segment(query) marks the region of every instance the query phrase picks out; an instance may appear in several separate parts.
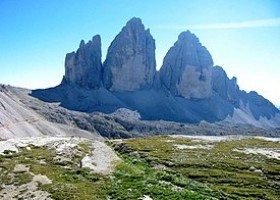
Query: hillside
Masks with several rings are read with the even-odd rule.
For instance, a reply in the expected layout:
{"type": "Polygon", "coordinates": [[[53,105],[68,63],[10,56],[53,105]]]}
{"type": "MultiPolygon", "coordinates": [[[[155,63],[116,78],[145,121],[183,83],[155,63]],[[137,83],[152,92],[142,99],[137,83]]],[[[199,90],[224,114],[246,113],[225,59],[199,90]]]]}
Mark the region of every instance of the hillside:
{"type": "MultiPolygon", "coordinates": [[[[21,116],[20,120],[16,121],[16,126],[22,120],[29,125],[28,126],[27,132],[21,131],[17,132],[16,129],[14,134],[11,133],[11,128],[2,126],[1,133],[2,138],[11,138],[28,136],[51,135],[70,135],[86,137],[97,137],[101,136],[109,138],[125,138],[147,136],[163,134],[206,135],[247,135],[262,136],[279,137],[280,133],[279,129],[268,129],[258,128],[252,125],[242,124],[237,125],[233,123],[224,121],[224,122],[209,123],[205,121],[203,121],[198,124],[181,123],[161,120],[143,120],[138,112],[129,110],[121,107],[111,114],[106,114],[98,112],[88,113],[69,110],[63,107],[59,102],[55,103],[47,103],[31,96],[31,91],[30,90],[8,86],[3,86],[6,88],[4,94],[2,91],[2,95],[8,103],[20,110],[23,109],[26,113],[21,116]],[[35,116],[38,120],[34,124],[29,118],[30,115],[35,116]],[[33,133],[28,129],[37,130],[33,133]],[[27,123],[26,120],[31,121],[32,123],[27,123]],[[36,127],[40,125],[39,130],[36,127]]],[[[14,119],[19,114],[17,111],[15,115],[10,114],[13,112],[2,111],[2,117],[5,113],[5,118],[1,119],[1,123],[5,119],[9,118],[14,119]]],[[[76,90],[74,87],[70,90],[74,93],[81,90],[76,90]]],[[[59,93],[54,93],[48,97],[55,97],[55,95],[59,95],[59,93]]],[[[2,98],[0,102],[3,102],[2,98]]],[[[79,106],[80,104],[75,105],[79,106]]]]}
{"type": "MultiPolygon", "coordinates": [[[[47,121],[44,117],[40,115],[23,103],[24,99],[17,96],[7,86],[0,85],[0,138],[3,139],[15,138],[28,137],[51,136],[78,136],[90,138],[101,139],[99,135],[92,132],[92,133],[73,127],[47,121]]],[[[23,95],[20,96],[23,97],[23,95]]]]}

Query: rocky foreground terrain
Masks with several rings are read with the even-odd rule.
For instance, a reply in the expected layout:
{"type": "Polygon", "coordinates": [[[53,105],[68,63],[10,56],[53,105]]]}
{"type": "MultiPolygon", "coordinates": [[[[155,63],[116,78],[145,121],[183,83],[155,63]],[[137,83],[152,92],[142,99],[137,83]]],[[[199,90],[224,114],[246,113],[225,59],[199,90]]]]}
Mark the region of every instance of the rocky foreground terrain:
{"type": "Polygon", "coordinates": [[[1,161],[0,168],[1,172],[0,179],[1,186],[0,191],[0,198],[8,200],[15,199],[93,199],[103,199],[99,196],[98,191],[89,191],[94,190],[99,187],[95,182],[99,181],[100,177],[105,176],[113,172],[114,168],[121,160],[109,147],[102,142],[98,141],[73,137],[31,137],[22,139],[12,139],[0,142],[0,157],[1,161]]]}
{"type": "Polygon", "coordinates": [[[0,142],[0,198],[4,200],[32,199],[49,200],[55,199],[60,200],[69,199],[88,200],[101,199],[142,199],[146,200],[183,199],[279,199],[280,183],[280,139],[259,138],[239,136],[223,137],[168,135],[136,139],[111,140],[106,143],[94,140],[71,137],[48,137],[12,139],[0,142]]]}

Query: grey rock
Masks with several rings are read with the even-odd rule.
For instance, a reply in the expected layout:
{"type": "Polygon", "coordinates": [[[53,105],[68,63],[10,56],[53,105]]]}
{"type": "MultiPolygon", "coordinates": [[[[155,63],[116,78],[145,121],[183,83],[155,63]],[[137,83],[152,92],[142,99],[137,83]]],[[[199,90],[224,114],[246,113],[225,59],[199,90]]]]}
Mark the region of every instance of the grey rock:
{"type": "Polygon", "coordinates": [[[30,91],[25,92],[25,98],[21,94],[21,99],[25,99],[23,103],[27,105],[41,115],[50,121],[69,125],[73,124],[78,127],[86,130],[99,132],[102,136],[111,138],[128,137],[134,137],[163,134],[163,133],[174,134],[223,135],[233,134],[240,135],[264,135],[272,137],[280,137],[280,130],[271,129],[267,130],[261,129],[245,124],[236,125],[231,123],[212,123],[213,122],[223,120],[227,115],[231,113],[233,106],[216,94],[208,99],[195,101],[182,98],[162,95],[157,91],[146,91],[128,92],[105,94],[110,92],[103,90],[99,90],[92,93],[84,88],[72,87],[68,85],[63,85],[55,88],[33,91],[31,95],[37,97],[43,101],[39,101],[28,95],[30,91]],[[115,115],[115,113],[108,115],[104,113],[110,113],[120,108],[118,107],[125,107],[141,113],[141,120],[129,120],[115,115]],[[172,121],[189,122],[194,122],[195,124],[170,122],[172,121]],[[49,104],[44,101],[53,102],[61,102],[59,106],[53,103],[49,104]],[[127,105],[120,105],[116,102],[126,102],[127,105]],[[65,98],[64,93],[70,93],[69,98],[65,98]],[[202,119],[210,123],[199,123],[202,119]],[[78,110],[83,112],[70,111],[69,109],[78,110]],[[100,107],[98,101],[103,102],[100,107]],[[98,111],[102,113],[97,113],[92,111],[98,111]],[[115,109],[112,105],[116,105],[115,109]]]}
{"type": "Polygon", "coordinates": [[[0,84],[0,92],[7,92],[8,91],[5,85],[0,84]]]}
{"type": "Polygon", "coordinates": [[[231,103],[236,107],[240,106],[239,105],[240,97],[240,92],[239,87],[237,84],[237,79],[238,78],[234,77],[231,79],[229,79],[226,73],[223,69],[223,68],[219,66],[216,66],[212,68],[212,87],[213,91],[217,92],[223,99],[231,103]]]}
{"type": "Polygon", "coordinates": [[[176,43],[170,49],[164,59],[163,65],[160,71],[160,77],[163,84],[166,88],[170,90],[172,94],[183,97],[188,99],[192,98],[196,98],[201,99],[210,97],[212,93],[211,82],[213,61],[211,56],[207,49],[203,46],[201,44],[196,36],[188,31],[187,31],[180,34],[176,43]]]}
{"type": "MultiPolygon", "coordinates": [[[[280,127],[280,112],[266,99],[255,92],[248,93],[239,89],[236,78],[229,79],[225,71],[219,66],[213,67],[213,60],[207,49],[203,47],[196,36],[188,31],[180,34],[178,40],[168,52],[164,59],[163,66],[158,74],[156,70],[155,53],[155,42],[149,31],[145,29],[140,19],[133,17],[116,37],[109,47],[107,56],[102,69],[101,58],[101,44],[99,36],[87,44],[82,41],[79,50],[66,56],[66,73],[63,83],[57,87],[44,90],[34,90],[31,95],[47,102],[60,102],[60,106],[72,110],[90,113],[94,112],[113,113],[119,109],[124,108],[135,111],[141,115],[141,120],[165,120],[181,122],[197,123],[204,121],[212,123],[220,121],[227,123],[243,123],[261,127],[280,127]]],[[[91,130],[94,123],[94,129],[106,136],[113,137],[129,137],[128,131],[132,130],[134,126],[129,120],[116,117],[114,122],[121,123],[124,128],[107,128],[112,126],[111,122],[103,123],[103,117],[98,116],[98,120],[75,119],[75,125],[84,129],[91,130]]],[[[60,116],[55,118],[55,122],[63,121],[64,110],[60,116]]],[[[52,113],[47,116],[53,119],[52,113]]]]}
{"type": "Polygon", "coordinates": [[[16,173],[20,173],[29,172],[29,167],[25,166],[27,165],[20,164],[16,164],[18,165],[15,165],[13,172],[16,173]]]}
{"type": "Polygon", "coordinates": [[[67,83],[74,84],[84,87],[93,88],[99,88],[102,84],[102,73],[101,50],[101,39],[99,35],[95,35],[87,44],[82,40],[80,44],[79,48],[76,52],[68,53],[65,60],[65,75],[63,79],[63,83],[67,83]]]}
{"type": "Polygon", "coordinates": [[[242,104],[246,105],[255,119],[258,120],[262,117],[264,117],[270,120],[278,114],[280,113],[278,109],[268,100],[254,91],[247,93],[245,91],[241,91],[240,100],[244,103],[242,104]]]}
{"type": "Polygon", "coordinates": [[[249,171],[255,171],[257,169],[253,166],[252,165],[249,169],[249,171]]]}
{"type": "Polygon", "coordinates": [[[262,173],[264,172],[260,169],[258,169],[253,166],[252,165],[249,169],[249,171],[257,173],[262,173]]]}
{"type": "Polygon", "coordinates": [[[112,91],[132,91],[139,90],[145,88],[149,88],[153,86],[156,72],[155,49],[155,41],[151,35],[149,29],[145,30],[144,26],[139,18],[132,18],[121,31],[116,37],[111,44],[108,50],[107,57],[104,63],[104,74],[103,78],[104,84],[106,88],[112,91]]]}
{"type": "Polygon", "coordinates": [[[254,119],[258,120],[262,117],[266,117],[268,119],[274,118],[279,111],[273,104],[263,97],[257,93],[252,91],[248,93],[240,90],[237,81],[236,77],[229,79],[225,71],[220,66],[216,66],[212,68],[212,85],[213,91],[219,95],[223,99],[231,104],[236,108],[242,109],[245,112],[249,113],[254,119]]]}
{"type": "MultiPolygon", "coordinates": [[[[80,129],[66,125],[59,124],[54,121],[52,122],[47,121],[44,117],[34,111],[34,110],[43,109],[40,105],[38,109],[33,109],[28,106],[23,102],[30,102],[30,105],[34,106],[39,105],[44,102],[37,101],[28,95],[31,91],[29,90],[14,88],[10,86],[6,86],[6,92],[0,92],[0,138],[4,139],[28,137],[33,137],[52,136],[56,135],[65,136],[78,136],[92,138],[101,138],[96,133],[84,131],[80,129]]],[[[68,117],[63,114],[56,119],[61,120],[68,117]]],[[[52,110],[49,107],[45,110],[52,110]]],[[[53,115],[50,116],[54,117],[53,115]]]]}

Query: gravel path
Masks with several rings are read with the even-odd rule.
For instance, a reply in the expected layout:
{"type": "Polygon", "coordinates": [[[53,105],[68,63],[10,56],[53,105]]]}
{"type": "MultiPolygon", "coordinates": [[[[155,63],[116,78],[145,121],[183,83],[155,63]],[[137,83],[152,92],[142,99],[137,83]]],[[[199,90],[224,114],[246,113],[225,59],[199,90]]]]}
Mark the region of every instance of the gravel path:
{"type": "Polygon", "coordinates": [[[92,153],[86,156],[82,159],[82,167],[85,168],[90,168],[95,173],[106,175],[110,174],[113,171],[116,164],[122,160],[116,155],[112,149],[105,144],[97,141],[92,144],[94,151],[93,149],[92,153]]]}

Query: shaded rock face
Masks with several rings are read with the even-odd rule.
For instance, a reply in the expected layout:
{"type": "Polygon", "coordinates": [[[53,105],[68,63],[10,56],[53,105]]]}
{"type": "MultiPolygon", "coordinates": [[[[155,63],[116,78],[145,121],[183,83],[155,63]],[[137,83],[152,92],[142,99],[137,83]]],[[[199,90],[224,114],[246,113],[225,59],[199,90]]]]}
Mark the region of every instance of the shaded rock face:
{"type": "Polygon", "coordinates": [[[213,61],[211,55],[205,47],[201,45],[197,37],[193,34],[187,31],[180,34],[176,43],[170,49],[164,59],[163,65],[160,71],[160,78],[164,86],[171,91],[174,95],[181,96],[187,99],[194,98],[202,99],[210,97],[212,93],[211,82],[213,61]]]}
{"type": "Polygon", "coordinates": [[[82,40],[80,44],[79,48],[76,52],[68,53],[65,60],[65,75],[63,81],[65,83],[70,83],[78,85],[82,87],[95,88],[99,88],[102,84],[102,73],[101,50],[101,39],[99,35],[95,35],[87,44],[82,40]]]}
{"type": "Polygon", "coordinates": [[[239,86],[237,84],[237,79],[238,78],[234,77],[231,79],[229,79],[226,73],[223,69],[223,68],[219,66],[216,66],[212,68],[212,87],[213,91],[217,92],[222,98],[237,107],[239,106],[240,94],[239,86]]]}
{"type": "Polygon", "coordinates": [[[276,116],[279,111],[275,108],[273,104],[263,97],[257,93],[252,91],[248,93],[240,90],[237,81],[236,77],[229,79],[226,73],[222,67],[216,66],[212,68],[212,85],[213,91],[217,93],[224,100],[230,103],[236,108],[242,109],[246,113],[250,115],[256,120],[258,120],[265,117],[265,118],[270,119],[276,116]]]}
{"type": "Polygon", "coordinates": [[[258,120],[263,117],[270,119],[276,116],[279,112],[279,111],[271,102],[260,95],[256,92],[252,91],[248,93],[247,93],[244,91],[242,91],[241,99],[243,103],[247,105],[251,113],[254,117],[254,118],[258,120]]]}
{"type": "Polygon", "coordinates": [[[136,18],[132,18],[117,36],[111,44],[108,50],[107,57],[104,63],[104,84],[106,88],[112,91],[133,91],[146,88],[149,88],[153,86],[154,81],[156,73],[155,48],[155,41],[148,30],[146,30],[140,19],[136,18]]]}

